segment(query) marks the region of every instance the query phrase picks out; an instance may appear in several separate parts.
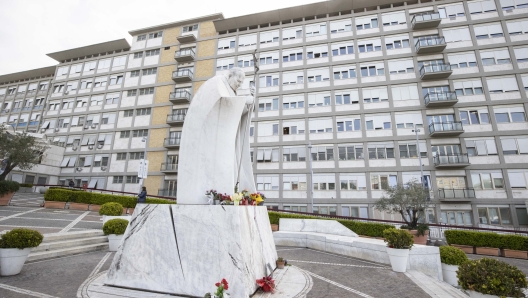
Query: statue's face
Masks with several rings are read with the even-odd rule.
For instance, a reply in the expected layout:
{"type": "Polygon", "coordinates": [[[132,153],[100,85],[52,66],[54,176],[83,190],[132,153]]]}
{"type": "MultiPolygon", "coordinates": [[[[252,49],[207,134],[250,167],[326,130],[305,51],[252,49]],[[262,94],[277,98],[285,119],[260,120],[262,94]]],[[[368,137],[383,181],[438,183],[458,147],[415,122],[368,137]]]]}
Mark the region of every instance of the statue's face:
{"type": "Polygon", "coordinates": [[[242,75],[237,74],[230,77],[229,76],[228,82],[232,89],[236,91],[243,83],[244,79],[244,76],[242,75]]]}

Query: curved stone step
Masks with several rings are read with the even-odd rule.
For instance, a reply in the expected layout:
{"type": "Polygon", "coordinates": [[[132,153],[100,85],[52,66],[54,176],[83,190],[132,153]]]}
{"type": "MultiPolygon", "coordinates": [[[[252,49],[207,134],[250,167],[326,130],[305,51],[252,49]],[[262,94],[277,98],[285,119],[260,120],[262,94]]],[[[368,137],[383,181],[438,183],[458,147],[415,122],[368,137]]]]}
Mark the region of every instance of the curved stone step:
{"type": "Polygon", "coordinates": [[[28,257],[27,262],[47,259],[65,256],[78,254],[95,251],[102,250],[108,250],[109,246],[107,242],[103,243],[100,243],[73,247],[61,249],[46,251],[39,251],[30,253],[28,257]]]}
{"type": "Polygon", "coordinates": [[[76,239],[70,239],[61,241],[45,242],[42,243],[37,247],[32,250],[32,252],[46,251],[55,250],[63,248],[67,248],[79,246],[84,246],[92,244],[96,244],[108,242],[108,237],[103,235],[103,236],[90,237],[86,238],[76,239]]]}

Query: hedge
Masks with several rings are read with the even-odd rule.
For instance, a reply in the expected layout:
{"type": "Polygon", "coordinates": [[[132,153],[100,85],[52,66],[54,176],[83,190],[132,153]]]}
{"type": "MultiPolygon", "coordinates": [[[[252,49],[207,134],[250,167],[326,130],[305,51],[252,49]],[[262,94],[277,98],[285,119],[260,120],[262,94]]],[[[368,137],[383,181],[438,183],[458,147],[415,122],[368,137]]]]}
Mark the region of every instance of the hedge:
{"type": "MultiPolygon", "coordinates": [[[[336,220],[340,223],[354,232],[359,235],[374,237],[383,237],[383,231],[387,229],[394,229],[395,227],[391,225],[376,223],[362,222],[350,220],[336,220]]],[[[271,224],[279,224],[279,218],[308,219],[333,220],[329,218],[311,216],[276,212],[272,211],[268,211],[268,214],[271,224]]]]}
{"type": "Polygon", "coordinates": [[[18,182],[14,181],[2,180],[4,181],[0,181],[0,196],[2,196],[6,194],[11,192],[15,192],[19,190],[20,186],[18,182]]]}
{"type": "MultiPolygon", "coordinates": [[[[46,201],[53,201],[70,202],[100,205],[110,202],[115,202],[120,204],[126,208],[135,208],[137,201],[137,197],[131,196],[104,194],[89,192],[58,188],[51,188],[46,191],[44,197],[46,201]]],[[[174,204],[177,202],[168,200],[151,198],[147,198],[146,203],[151,204],[174,204]]]]}
{"type": "Polygon", "coordinates": [[[528,237],[524,236],[516,235],[499,234],[490,232],[482,232],[458,230],[449,230],[444,232],[448,244],[453,244],[480,247],[490,247],[495,248],[528,251],[528,237]]]}

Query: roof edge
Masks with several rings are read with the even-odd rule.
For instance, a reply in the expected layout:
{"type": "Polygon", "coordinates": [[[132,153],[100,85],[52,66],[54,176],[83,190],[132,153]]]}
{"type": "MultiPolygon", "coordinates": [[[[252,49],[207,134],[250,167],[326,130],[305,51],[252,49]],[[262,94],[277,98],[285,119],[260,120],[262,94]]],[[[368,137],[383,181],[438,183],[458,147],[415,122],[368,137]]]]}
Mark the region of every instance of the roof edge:
{"type": "Polygon", "coordinates": [[[223,13],[214,13],[216,14],[212,14],[199,17],[195,18],[188,19],[180,21],[162,24],[143,28],[128,31],[129,34],[133,36],[134,35],[140,34],[147,33],[152,31],[165,29],[190,23],[201,22],[211,20],[224,19],[223,13]]]}
{"type": "Polygon", "coordinates": [[[52,66],[49,66],[41,68],[33,69],[14,73],[2,75],[0,75],[0,84],[17,81],[31,78],[36,77],[43,77],[49,75],[55,75],[56,65],[52,66]]]}
{"type": "Polygon", "coordinates": [[[51,53],[45,54],[49,57],[59,62],[66,60],[97,54],[104,52],[127,49],[125,50],[129,50],[131,46],[125,38],[114,40],[90,45],[71,49],[51,53]]]}

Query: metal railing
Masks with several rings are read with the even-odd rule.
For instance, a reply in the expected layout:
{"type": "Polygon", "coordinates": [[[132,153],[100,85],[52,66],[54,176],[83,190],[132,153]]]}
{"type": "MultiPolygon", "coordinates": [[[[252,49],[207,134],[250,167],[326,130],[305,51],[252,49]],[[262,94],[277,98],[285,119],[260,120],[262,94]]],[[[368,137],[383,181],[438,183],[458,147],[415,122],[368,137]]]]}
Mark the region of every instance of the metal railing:
{"type": "Polygon", "coordinates": [[[175,92],[171,92],[169,96],[169,99],[173,99],[184,98],[188,99],[190,102],[191,98],[191,93],[187,90],[175,90],[175,92]]]}
{"type": "Polygon", "coordinates": [[[467,154],[452,154],[448,155],[437,155],[433,157],[433,161],[435,165],[435,166],[442,165],[452,165],[465,164],[469,164],[469,159],[467,154]]]}
{"type": "Polygon", "coordinates": [[[172,198],[170,199],[175,200],[177,191],[176,189],[159,189],[158,192],[158,196],[167,197],[172,198]]]}
{"type": "Polygon", "coordinates": [[[191,48],[185,48],[187,49],[182,49],[178,51],[175,53],[175,57],[190,56],[194,57],[195,55],[195,53],[193,49],[191,48]]]}
{"type": "Polygon", "coordinates": [[[461,122],[457,121],[452,121],[454,122],[434,122],[430,124],[429,125],[429,130],[430,134],[434,133],[435,132],[444,132],[459,131],[463,131],[463,127],[461,122]]]}
{"type": "Polygon", "coordinates": [[[440,72],[451,71],[451,65],[449,64],[441,63],[443,64],[427,65],[423,65],[420,69],[420,76],[422,76],[422,77],[426,74],[436,73],[440,72]]]}
{"type": "Polygon", "coordinates": [[[428,93],[424,96],[424,100],[426,105],[430,102],[446,101],[450,101],[457,100],[457,97],[456,92],[450,91],[446,91],[444,92],[434,92],[428,93]]]}
{"type": "Polygon", "coordinates": [[[425,37],[420,37],[420,39],[415,43],[415,47],[416,53],[422,47],[436,46],[439,45],[446,45],[445,39],[443,36],[437,37],[439,36],[429,36],[425,37]]]}
{"type": "Polygon", "coordinates": [[[475,190],[472,188],[458,189],[454,189],[440,188],[439,190],[438,188],[438,193],[439,199],[443,199],[454,198],[452,199],[461,198],[475,198],[475,190]]]}
{"type": "Polygon", "coordinates": [[[160,171],[177,171],[178,165],[177,163],[163,163],[162,162],[160,171]]]}
{"type": "Polygon", "coordinates": [[[181,141],[181,138],[165,138],[164,141],[164,146],[179,146],[181,141]]]}
{"type": "Polygon", "coordinates": [[[167,117],[166,123],[167,122],[173,122],[184,121],[186,115],[184,114],[169,114],[167,117]]]}
{"type": "Polygon", "coordinates": [[[173,78],[176,77],[183,77],[187,76],[191,78],[192,80],[193,76],[193,71],[189,69],[184,69],[182,70],[178,70],[174,72],[173,73],[173,78]]]}
{"type": "Polygon", "coordinates": [[[413,27],[416,23],[422,22],[426,22],[436,20],[441,20],[441,17],[439,12],[428,12],[426,13],[416,14],[412,16],[411,23],[413,27]]]}

